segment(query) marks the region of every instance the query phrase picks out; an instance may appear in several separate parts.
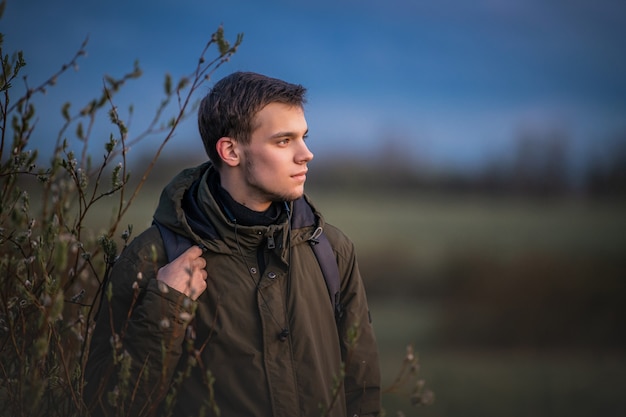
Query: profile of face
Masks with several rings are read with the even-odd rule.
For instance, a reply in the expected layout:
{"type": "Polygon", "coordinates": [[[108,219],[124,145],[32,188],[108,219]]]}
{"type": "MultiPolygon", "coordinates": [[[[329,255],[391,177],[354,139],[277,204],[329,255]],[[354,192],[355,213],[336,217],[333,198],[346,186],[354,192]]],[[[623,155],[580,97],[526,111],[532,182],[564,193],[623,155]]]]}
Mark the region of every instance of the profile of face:
{"type": "Polygon", "coordinates": [[[303,196],[307,170],[307,163],[314,158],[305,141],[307,136],[308,128],[303,109],[299,106],[293,106],[276,102],[265,106],[255,115],[250,141],[245,144],[222,137],[219,142],[230,140],[230,152],[221,152],[223,160],[228,167],[226,188],[235,200],[253,210],[264,211],[273,201],[291,201],[303,196]]]}

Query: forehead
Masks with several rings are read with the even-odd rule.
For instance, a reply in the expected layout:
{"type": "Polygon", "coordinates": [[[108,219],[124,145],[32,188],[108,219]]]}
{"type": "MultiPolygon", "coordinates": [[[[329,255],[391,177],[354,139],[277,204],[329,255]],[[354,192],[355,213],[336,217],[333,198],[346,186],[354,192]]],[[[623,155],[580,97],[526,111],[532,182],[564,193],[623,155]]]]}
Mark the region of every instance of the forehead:
{"type": "Polygon", "coordinates": [[[298,105],[292,105],[278,102],[274,102],[268,104],[258,111],[253,119],[252,130],[253,133],[259,130],[268,131],[276,130],[279,131],[292,131],[296,133],[304,133],[307,129],[307,125],[303,107],[298,105]]]}

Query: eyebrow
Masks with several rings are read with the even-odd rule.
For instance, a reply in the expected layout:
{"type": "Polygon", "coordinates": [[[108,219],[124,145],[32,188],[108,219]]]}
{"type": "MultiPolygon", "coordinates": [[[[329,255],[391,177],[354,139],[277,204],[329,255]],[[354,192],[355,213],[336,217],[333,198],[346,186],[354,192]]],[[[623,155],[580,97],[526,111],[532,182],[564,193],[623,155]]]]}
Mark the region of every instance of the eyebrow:
{"type": "MultiPolygon", "coordinates": [[[[299,134],[295,132],[288,131],[284,131],[282,132],[278,132],[274,134],[269,137],[270,139],[284,137],[295,137],[299,136],[299,134]]],[[[304,137],[308,135],[309,131],[308,129],[307,129],[302,136],[304,137]]]]}

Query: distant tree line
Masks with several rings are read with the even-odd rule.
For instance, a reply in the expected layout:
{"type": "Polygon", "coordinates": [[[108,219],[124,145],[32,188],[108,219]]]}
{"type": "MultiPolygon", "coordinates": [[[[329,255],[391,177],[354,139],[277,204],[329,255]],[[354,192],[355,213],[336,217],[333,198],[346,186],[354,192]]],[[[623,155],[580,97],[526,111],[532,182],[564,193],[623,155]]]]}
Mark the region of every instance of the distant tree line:
{"type": "Polygon", "coordinates": [[[486,159],[478,168],[467,169],[453,166],[431,166],[411,159],[403,152],[401,147],[392,147],[393,151],[389,151],[371,158],[358,158],[348,159],[342,156],[331,159],[315,161],[315,172],[310,177],[309,184],[327,189],[338,188],[378,188],[395,192],[414,190],[542,197],[563,196],[573,194],[592,197],[626,197],[626,132],[607,141],[605,151],[588,154],[574,167],[568,137],[562,133],[542,134],[522,134],[517,139],[513,152],[486,159]]]}

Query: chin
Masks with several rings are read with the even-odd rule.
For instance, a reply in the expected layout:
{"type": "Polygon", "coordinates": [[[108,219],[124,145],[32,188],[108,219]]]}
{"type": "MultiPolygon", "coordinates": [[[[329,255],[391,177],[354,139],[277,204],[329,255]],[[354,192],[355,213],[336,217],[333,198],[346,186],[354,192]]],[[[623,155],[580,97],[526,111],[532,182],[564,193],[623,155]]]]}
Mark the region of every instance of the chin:
{"type": "Polygon", "coordinates": [[[300,198],[304,195],[304,190],[300,190],[292,193],[286,194],[283,199],[285,201],[294,201],[300,198]]]}

